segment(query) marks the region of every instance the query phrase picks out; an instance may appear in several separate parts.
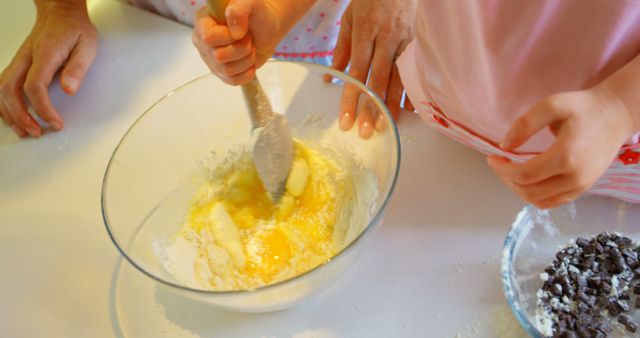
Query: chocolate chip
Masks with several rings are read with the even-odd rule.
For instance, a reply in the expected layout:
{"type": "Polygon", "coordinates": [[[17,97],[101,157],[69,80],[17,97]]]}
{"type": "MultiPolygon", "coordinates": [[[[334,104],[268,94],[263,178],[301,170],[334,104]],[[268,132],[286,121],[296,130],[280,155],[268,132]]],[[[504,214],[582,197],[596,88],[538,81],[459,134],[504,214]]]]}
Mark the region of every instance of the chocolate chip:
{"type": "Polygon", "coordinates": [[[576,331],[579,337],[589,337],[591,336],[586,326],[579,326],[576,331]]]}
{"type": "Polygon", "coordinates": [[[614,317],[619,315],[622,312],[619,307],[615,304],[611,303],[607,308],[608,311],[610,315],[614,317]]]}
{"type": "Polygon", "coordinates": [[[627,325],[625,324],[629,323],[630,318],[626,315],[622,314],[618,316],[618,322],[624,325],[627,325]]]}
{"type": "Polygon", "coordinates": [[[630,238],[626,237],[619,237],[616,241],[616,243],[619,247],[624,248],[629,247],[632,245],[632,241],[630,238]]]}
{"type": "Polygon", "coordinates": [[[637,324],[633,322],[629,321],[625,326],[626,330],[630,332],[635,333],[637,329],[637,324]]]}
{"type": "Polygon", "coordinates": [[[618,248],[614,247],[611,247],[611,248],[607,250],[606,254],[614,258],[618,258],[622,257],[622,255],[618,248]]]}
{"type": "Polygon", "coordinates": [[[598,277],[591,277],[587,278],[587,285],[592,288],[598,288],[601,282],[601,279],[598,277]]]}
{"type": "Polygon", "coordinates": [[[593,336],[597,335],[598,332],[594,327],[590,326],[588,327],[589,337],[593,337],[593,336]]]}
{"type": "Polygon", "coordinates": [[[595,256],[589,256],[585,257],[581,260],[579,265],[582,271],[587,270],[591,268],[595,260],[595,256]]]}
{"type": "Polygon", "coordinates": [[[589,304],[589,300],[590,298],[586,293],[582,292],[578,292],[577,295],[577,300],[581,302],[588,305],[589,304]]]}
{"type": "Polygon", "coordinates": [[[586,256],[590,256],[595,255],[596,251],[596,246],[593,244],[589,244],[583,248],[583,252],[586,256]]]}
{"type": "Polygon", "coordinates": [[[639,262],[637,258],[630,257],[626,257],[625,261],[630,269],[635,269],[639,267],[640,267],[640,260],[639,262]]]}
{"type": "MultiPolygon", "coordinates": [[[[592,319],[592,317],[589,313],[583,312],[579,312],[577,315],[577,326],[582,328],[586,330],[590,324],[592,319]]],[[[577,332],[580,333],[580,331],[577,332]]]]}
{"type": "Polygon", "coordinates": [[[602,233],[596,236],[596,238],[599,243],[604,245],[605,244],[610,240],[610,236],[605,232],[602,233]]]}
{"type": "Polygon", "coordinates": [[[576,244],[580,247],[583,248],[589,245],[590,243],[590,241],[584,238],[579,238],[576,240],[576,244]]]}
{"type": "Polygon", "coordinates": [[[597,298],[596,305],[597,306],[600,308],[606,309],[607,308],[611,305],[611,303],[608,299],[604,297],[599,297],[601,298],[597,298]]]}
{"type": "Polygon", "coordinates": [[[585,303],[581,303],[583,302],[579,303],[578,303],[576,307],[577,311],[581,313],[585,313],[589,310],[589,306],[585,303]]]}
{"type": "Polygon", "coordinates": [[[564,275],[565,276],[560,276],[560,283],[563,287],[563,288],[567,289],[572,287],[572,285],[571,281],[568,276],[564,275]]]}
{"type": "Polygon", "coordinates": [[[558,251],[560,252],[556,253],[556,259],[560,261],[564,261],[564,259],[569,255],[564,251],[558,251]]]}
{"type": "Polygon", "coordinates": [[[615,270],[613,271],[617,274],[620,274],[626,270],[628,269],[626,262],[621,258],[617,258],[615,259],[614,260],[614,264],[615,270]]]}

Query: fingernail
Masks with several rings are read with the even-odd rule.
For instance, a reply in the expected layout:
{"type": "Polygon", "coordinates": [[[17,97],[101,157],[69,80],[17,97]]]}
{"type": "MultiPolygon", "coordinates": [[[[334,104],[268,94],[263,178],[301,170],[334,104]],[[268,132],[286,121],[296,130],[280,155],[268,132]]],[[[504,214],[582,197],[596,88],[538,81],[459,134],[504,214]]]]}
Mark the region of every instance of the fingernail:
{"type": "Polygon", "coordinates": [[[229,28],[231,35],[234,39],[238,39],[242,38],[242,31],[241,27],[238,26],[238,21],[236,16],[230,13],[234,13],[233,12],[233,9],[230,8],[228,12],[229,13],[231,14],[227,15],[227,25],[229,28]]]}
{"type": "Polygon", "coordinates": [[[61,123],[58,121],[52,121],[50,124],[53,129],[56,130],[61,130],[62,128],[62,123],[61,123]]]}
{"type": "Polygon", "coordinates": [[[26,132],[32,137],[39,137],[40,135],[39,131],[37,129],[30,127],[28,128],[26,128],[26,132]]]}
{"type": "Polygon", "coordinates": [[[339,120],[340,127],[343,131],[347,131],[352,127],[351,122],[351,113],[347,112],[344,112],[340,118],[340,122],[339,120]]]}
{"type": "Polygon", "coordinates": [[[382,131],[385,129],[386,125],[386,121],[384,117],[385,116],[381,114],[377,117],[375,125],[377,131],[382,131]]]}
{"type": "Polygon", "coordinates": [[[364,139],[369,139],[373,134],[373,130],[370,122],[369,121],[365,121],[360,125],[359,132],[360,137],[364,139]]]}
{"type": "Polygon", "coordinates": [[[78,88],[78,82],[76,79],[69,76],[65,76],[63,81],[67,90],[68,93],[75,94],[78,88]]]}

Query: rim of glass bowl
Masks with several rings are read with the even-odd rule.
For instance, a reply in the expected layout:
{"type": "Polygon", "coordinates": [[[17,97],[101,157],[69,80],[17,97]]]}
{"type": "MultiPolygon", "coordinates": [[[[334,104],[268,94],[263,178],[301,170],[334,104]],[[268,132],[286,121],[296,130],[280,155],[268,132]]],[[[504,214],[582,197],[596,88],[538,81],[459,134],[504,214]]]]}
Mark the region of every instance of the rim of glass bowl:
{"type": "Polygon", "coordinates": [[[395,140],[397,156],[392,181],[382,204],[378,207],[374,216],[361,233],[351,241],[348,245],[338,252],[327,261],[303,273],[282,281],[252,289],[221,291],[198,289],[170,282],[146,270],[137,264],[135,260],[128,255],[122,247],[111,230],[106,204],[107,184],[112,163],[120,147],[126,139],[128,134],[162,101],[176,92],[183,89],[208,76],[215,76],[210,73],[202,75],[180,86],[164,95],[154,103],[140,116],[134,122],[124,134],[113,151],[104,174],[101,190],[101,211],[104,223],[110,238],[122,256],[138,270],[154,280],[169,286],[202,294],[228,295],[259,291],[280,286],[321,270],[333,260],[338,258],[352,249],[357,242],[372,230],[372,225],[380,221],[396,185],[400,167],[401,147],[397,127],[388,109],[381,99],[372,91],[359,81],[349,75],[325,66],[305,62],[270,60],[270,64],[281,63],[296,64],[314,70],[319,73],[324,73],[355,85],[370,96],[386,116],[395,140]]]}
{"type": "Polygon", "coordinates": [[[503,291],[512,312],[523,328],[529,335],[535,338],[546,338],[529,319],[528,317],[521,309],[514,298],[514,288],[511,282],[510,273],[512,265],[512,261],[517,241],[522,232],[522,225],[532,221],[530,219],[531,212],[535,207],[531,205],[526,205],[518,214],[507,235],[504,241],[504,245],[502,254],[501,269],[501,276],[503,287],[503,291]]]}

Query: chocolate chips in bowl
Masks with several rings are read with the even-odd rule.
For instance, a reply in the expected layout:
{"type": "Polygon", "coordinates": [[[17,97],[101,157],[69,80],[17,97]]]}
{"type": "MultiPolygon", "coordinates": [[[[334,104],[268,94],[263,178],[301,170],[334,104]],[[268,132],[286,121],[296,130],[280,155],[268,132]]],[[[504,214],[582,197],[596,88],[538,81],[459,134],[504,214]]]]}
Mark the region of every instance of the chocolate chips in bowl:
{"type": "Polygon", "coordinates": [[[639,325],[630,318],[630,314],[640,308],[640,245],[621,234],[604,232],[590,238],[579,238],[562,247],[556,254],[551,264],[540,274],[543,284],[537,294],[536,324],[543,334],[550,337],[608,337],[616,329],[621,329],[634,337],[639,325]]]}
{"type": "Polygon", "coordinates": [[[553,209],[540,209],[528,204],[517,214],[505,238],[502,256],[501,275],[506,300],[522,328],[533,338],[558,337],[603,337],[614,338],[640,337],[640,328],[633,332],[634,324],[640,325],[640,309],[636,309],[636,294],[632,293],[639,280],[635,272],[638,268],[634,258],[638,259],[638,247],[640,243],[640,205],[593,194],[587,194],[572,202],[553,209]]]}

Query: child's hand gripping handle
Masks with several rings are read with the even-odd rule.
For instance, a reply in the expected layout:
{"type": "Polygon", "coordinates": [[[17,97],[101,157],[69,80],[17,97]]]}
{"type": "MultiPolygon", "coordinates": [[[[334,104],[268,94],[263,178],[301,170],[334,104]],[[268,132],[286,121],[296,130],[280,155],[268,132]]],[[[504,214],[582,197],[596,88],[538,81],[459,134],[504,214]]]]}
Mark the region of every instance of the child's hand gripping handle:
{"type": "MultiPolygon", "coordinates": [[[[269,101],[256,76],[251,81],[241,86],[254,128],[262,127],[272,118],[273,112],[269,101]]],[[[230,0],[207,0],[207,5],[210,15],[215,19],[218,24],[226,25],[225,10],[230,0]]]]}

